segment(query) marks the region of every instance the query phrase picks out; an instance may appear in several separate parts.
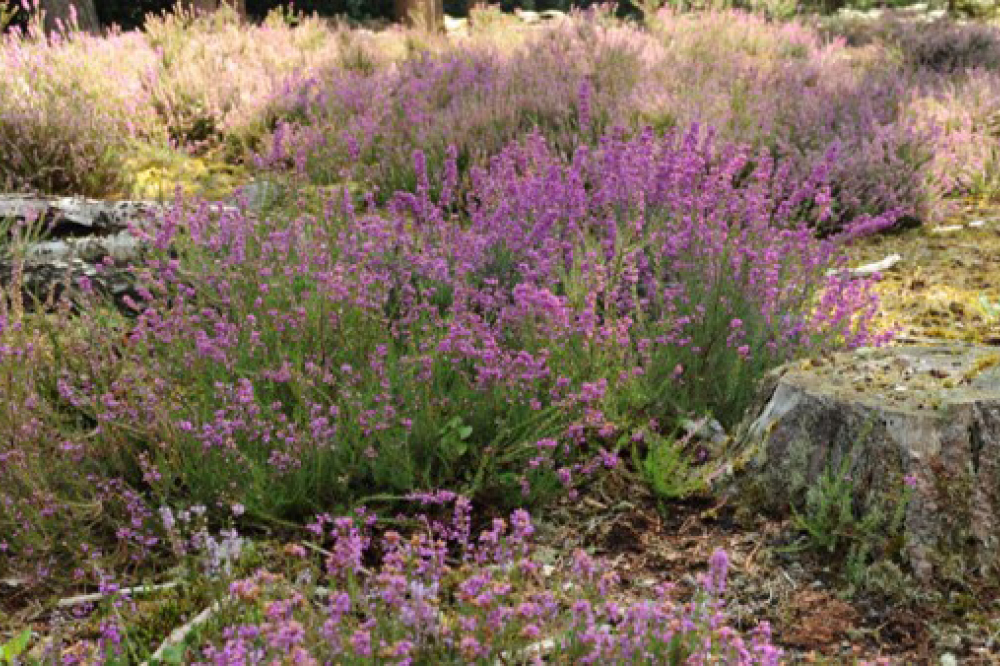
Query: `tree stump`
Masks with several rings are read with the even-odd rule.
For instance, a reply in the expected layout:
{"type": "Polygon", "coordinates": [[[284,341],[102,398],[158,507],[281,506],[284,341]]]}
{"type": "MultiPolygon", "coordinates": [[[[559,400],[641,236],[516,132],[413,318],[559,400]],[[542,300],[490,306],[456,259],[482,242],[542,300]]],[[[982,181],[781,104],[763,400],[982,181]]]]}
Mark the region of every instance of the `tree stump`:
{"type": "Polygon", "coordinates": [[[848,469],[857,512],[864,512],[886,497],[900,497],[904,481],[911,488],[902,526],[902,554],[920,581],[927,583],[958,568],[964,573],[996,574],[1000,566],[1000,349],[980,346],[943,345],[931,347],[895,347],[844,353],[783,367],[770,376],[736,438],[741,455],[731,487],[748,511],[787,512],[791,506],[801,507],[808,490],[827,473],[848,469]]]}

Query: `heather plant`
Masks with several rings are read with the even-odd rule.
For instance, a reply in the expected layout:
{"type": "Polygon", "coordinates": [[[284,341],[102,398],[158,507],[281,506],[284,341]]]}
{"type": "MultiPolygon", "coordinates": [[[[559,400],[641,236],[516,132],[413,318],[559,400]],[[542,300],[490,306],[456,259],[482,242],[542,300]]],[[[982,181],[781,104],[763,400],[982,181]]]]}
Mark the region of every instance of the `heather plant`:
{"type": "Polygon", "coordinates": [[[418,148],[423,152],[433,192],[437,193],[449,149],[455,149],[461,188],[471,165],[483,165],[507,145],[531,131],[541,131],[553,146],[567,155],[580,145],[592,142],[625,115],[630,94],[641,73],[640,57],[623,28],[604,27],[597,21],[579,20],[548,31],[519,48],[500,54],[491,46],[456,47],[443,54],[427,53],[411,58],[395,68],[369,75],[355,71],[335,71],[309,86],[301,113],[305,121],[280,123],[258,161],[261,166],[300,169],[312,183],[323,185],[351,180],[378,189],[380,201],[400,190],[415,191],[418,179],[411,153],[418,148]]]}
{"type": "Polygon", "coordinates": [[[892,37],[911,66],[948,74],[976,68],[1000,70],[1000,32],[995,25],[977,22],[960,23],[942,19],[931,23],[919,24],[911,21],[898,24],[892,32],[892,37]]]}
{"type": "Polygon", "coordinates": [[[912,76],[919,81],[913,86],[907,109],[914,125],[934,132],[932,147],[933,158],[930,164],[930,178],[936,182],[939,189],[954,196],[969,196],[986,203],[996,196],[1000,182],[996,176],[998,166],[995,141],[998,131],[995,119],[1000,111],[1000,80],[986,70],[975,70],[960,76],[947,76],[931,73],[917,73],[912,76]]]}
{"type": "Polygon", "coordinates": [[[56,193],[104,194],[125,190],[129,180],[121,168],[131,140],[150,132],[143,96],[136,83],[140,71],[151,63],[153,55],[144,49],[139,35],[112,34],[103,39],[81,33],[70,23],[64,31],[46,36],[43,32],[41,13],[35,15],[25,31],[17,29],[0,37],[0,101],[0,151],[5,156],[0,165],[0,181],[6,189],[30,189],[56,193]]]}
{"type": "MultiPolygon", "coordinates": [[[[609,585],[579,556],[580,598],[551,598],[523,546],[530,525],[522,512],[510,520],[517,537],[495,523],[474,544],[469,530],[371,540],[350,520],[323,517],[307,555],[295,548],[288,570],[248,576],[233,526],[289,532],[310,516],[359,506],[406,507],[414,489],[449,489],[501,510],[534,505],[578,489],[627,450],[661,497],[701,489],[704,469],[671,434],[679,418],[710,414],[728,428],[740,420],[759,379],[777,364],[830,349],[882,343],[888,335],[869,329],[877,304],[869,282],[841,274],[843,244],[909,216],[940,213],[942,196],[991,191],[996,79],[988,67],[946,75],[877,44],[855,50],[800,23],[781,25],[735,11],[690,16],[661,11],[645,30],[613,22],[609,15],[574,16],[511,47],[500,29],[451,48],[442,40],[407,41],[404,33],[361,35],[302,17],[238,29],[231,15],[154,17],[143,35],[18,34],[3,42],[0,59],[15,75],[0,81],[0,137],[13,159],[0,165],[0,179],[19,187],[98,194],[127,190],[136,159],[219,148],[234,162],[252,148],[272,190],[240,193],[235,209],[180,198],[162,221],[133,231],[153,247],[134,267],[139,293],[128,316],[110,308],[81,280],[82,295],[34,314],[20,299],[20,251],[41,229],[2,225],[0,248],[14,275],[0,305],[0,506],[0,567],[37,586],[93,583],[108,566],[189,563],[192,585],[236,581],[222,615],[189,647],[189,657],[220,663],[236,655],[338,659],[526,660],[542,648],[563,660],[679,662],[689,656],[768,664],[767,637],[742,647],[717,614],[721,576],[691,605],[607,606],[609,585]],[[116,88],[99,75],[115,67],[136,75],[116,88]],[[319,583],[322,614],[307,602],[319,583]]],[[[128,603],[110,609],[102,649],[134,662],[150,639],[128,630],[128,603]]],[[[804,518],[821,532],[837,514],[826,504],[804,518]]],[[[830,482],[827,502],[847,492],[830,482]]]]}
{"type": "Polygon", "coordinates": [[[827,30],[834,34],[842,35],[856,45],[878,43],[887,46],[898,54],[906,65],[915,69],[925,69],[941,73],[952,74],[979,68],[994,70],[1000,67],[1000,33],[994,24],[976,21],[960,21],[947,17],[929,20],[898,12],[885,12],[876,19],[839,19],[828,22],[827,30]]]}
{"type": "Polygon", "coordinates": [[[941,214],[942,191],[930,173],[935,130],[911,122],[905,113],[907,98],[906,78],[875,54],[864,52],[848,53],[840,42],[824,43],[815,30],[797,22],[771,24],[762,18],[738,12],[711,13],[694,17],[663,12],[654,32],[668,47],[649,92],[639,106],[642,117],[655,126],[670,127],[701,122],[716,128],[726,138],[768,148],[777,159],[791,163],[803,178],[834,150],[840,156],[831,166],[830,181],[835,207],[824,225],[826,231],[838,229],[855,217],[893,211],[923,219],[941,214]]]}
{"type": "Polygon", "coordinates": [[[0,180],[7,189],[29,189],[47,193],[101,196],[130,194],[133,162],[147,147],[168,145],[188,152],[222,148],[221,155],[231,162],[240,162],[295,106],[295,90],[315,72],[336,69],[371,71],[383,63],[383,44],[340,28],[332,29],[318,19],[302,17],[290,28],[276,14],[253,28],[239,23],[230,9],[199,17],[182,10],[148,18],[144,33],[110,32],[102,38],[80,33],[72,24],[56,34],[44,34],[42,9],[32,0],[32,18],[26,29],[17,28],[0,38],[0,69],[6,74],[0,81],[0,144],[5,158],[0,165],[0,180]]]}
{"type": "MultiPolygon", "coordinates": [[[[147,235],[154,254],[139,272],[142,296],[134,323],[90,307],[70,327],[42,319],[31,333],[39,343],[15,346],[7,366],[12,382],[26,353],[33,372],[10,401],[13,439],[5,444],[0,522],[9,535],[6,557],[19,562],[31,552],[48,567],[80,557],[65,546],[83,523],[143,558],[156,550],[161,536],[152,517],[160,504],[243,505],[252,520],[283,525],[324,509],[362,502],[392,504],[415,488],[452,488],[494,505],[532,503],[575,488],[600,469],[613,466],[640,413],[666,423],[688,412],[712,412],[727,426],[738,420],[758,376],[777,363],[831,346],[871,344],[883,339],[866,327],[876,305],[865,282],[826,277],[844,237],[816,240],[810,227],[827,213],[830,201],[823,168],[803,183],[746,147],[717,145],[709,134],[697,129],[660,138],[650,131],[632,140],[613,134],[565,159],[538,134],[501,152],[488,169],[472,170],[470,207],[463,223],[451,219],[458,169],[447,164],[439,198],[432,198],[424,160],[416,153],[417,193],[399,192],[384,209],[357,210],[343,191],[312,212],[260,218],[253,213],[179,204],[147,235]]],[[[893,223],[891,217],[858,220],[848,234],[859,234],[893,223]]]]}
{"type": "Polygon", "coordinates": [[[260,26],[248,26],[241,22],[235,11],[228,7],[216,12],[199,14],[181,9],[148,18],[143,32],[149,48],[157,53],[157,67],[149,69],[142,78],[142,86],[173,140],[181,145],[210,147],[225,141],[233,159],[241,159],[270,128],[295,82],[309,77],[310,73],[335,67],[344,54],[350,54],[352,67],[363,56],[374,64],[372,50],[343,30],[332,30],[317,18],[300,16],[292,27],[280,12],[272,13],[260,26]]]}
{"type": "MultiPolygon", "coordinates": [[[[311,525],[311,541],[286,545],[277,564],[223,577],[225,601],[214,603],[211,618],[198,629],[197,636],[170,649],[173,660],[202,663],[260,663],[285,657],[299,663],[371,663],[493,663],[498,660],[550,659],[560,663],[687,663],[700,660],[745,664],[776,664],[782,654],[770,642],[769,627],[763,622],[745,638],[728,625],[724,603],[729,561],[723,550],[714,553],[689,602],[669,585],[660,585],[656,601],[616,601],[617,575],[581,550],[574,552],[560,574],[548,571],[533,551],[534,526],[528,513],[518,509],[506,520],[497,517],[477,534],[472,532],[471,507],[468,499],[439,491],[414,496],[430,510],[454,504],[452,517],[429,511],[412,521],[416,528],[376,530],[375,515],[361,510],[354,516],[319,515],[311,525]]],[[[110,664],[126,655],[141,656],[143,649],[134,639],[134,614],[127,603],[119,603],[117,618],[105,622],[102,639],[96,647],[110,664]]]]}
{"type": "Polygon", "coordinates": [[[820,551],[828,555],[838,555],[844,559],[841,573],[847,576],[853,586],[859,586],[866,580],[868,568],[878,564],[898,561],[903,545],[903,527],[912,490],[917,481],[913,475],[903,476],[899,481],[898,492],[888,492],[883,495],[868,498],[860,508],[851,471],[852,460],[849,453],[836,465],[831,465],[809,490],[801,508],[793,508],[793,525],[803,534],[796,548],[820,551]]]}

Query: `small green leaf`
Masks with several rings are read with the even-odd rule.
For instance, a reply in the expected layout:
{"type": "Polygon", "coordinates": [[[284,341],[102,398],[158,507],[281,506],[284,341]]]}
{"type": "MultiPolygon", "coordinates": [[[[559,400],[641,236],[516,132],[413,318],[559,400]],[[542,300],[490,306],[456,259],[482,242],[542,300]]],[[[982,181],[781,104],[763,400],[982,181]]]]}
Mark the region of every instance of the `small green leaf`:
{"type": "Polygon", "coordinates": [[[462,426],[458,431],[460,439],[465,440],[469,438],[473,432],[473,428],[470,426],[462,426]]]}
{"type": "Polygon", "coordinates": [[[1000,302],[993,304],[983,295],[979,295],[979,301],[982,308],[987,317],[991,319],[1000,319],[1000,302]]]}
{"type": "Polygon", "coordinates": [[[13,663],[14,659],[24,653],[30,642],[32,635],[31,629],[27,628],[14,638],[0,646],[0,655],[4,663],[13,663]]]}
{"type": "Polygon", "coordinates": [[[163,652],[162,657],[162,664],[183,664],[186,651],[186,646],[182,644],[178,644],[172,646],[163,652]]]}

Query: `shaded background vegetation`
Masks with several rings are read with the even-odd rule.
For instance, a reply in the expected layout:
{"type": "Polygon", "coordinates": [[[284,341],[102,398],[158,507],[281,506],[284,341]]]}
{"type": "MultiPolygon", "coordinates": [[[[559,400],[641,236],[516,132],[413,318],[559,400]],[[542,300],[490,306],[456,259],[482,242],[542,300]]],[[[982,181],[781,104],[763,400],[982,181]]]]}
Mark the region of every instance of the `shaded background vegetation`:
{"type": "MultiPolygon", "coordinates": [[[[390,19],[393,14],[393,0],[302,0],[292,3],[287,0],[246,0],[247,13],[255,20],[261,20],[271,11],[280,7],[294,7],[297,11],[331,17],[340,16],[355,20],[390,19]]],[[[128,30],[141,27],[147,14],[164,12],[173,6],[177,0],[102,0],[97,3],[97,12],[102,25],[116,24],[128,30]]],[[[786,13],[813,12],[827,13],[845,9],[863,10],[898,7],[913,4],[910,0],[778,0],[786,13]]],[[[518,9],[538,11],[553,10],[567,11],[574,8],[584,8],[595,4],[599,0],[499,0],[485,3],[509,12],[518,9]]],[[[657,4],[690,10],[737,8],[756,10],[765,9],[774,3],[767,0],[662,0],[657,4]]],[[[929,0],[928,6],[970,15],[980,15],[996,10],[995,0],[929,0]]],[[[477,4],[471,0],[444,0],[445,13],[452,16],[467,16],[470,6],[477,4]]],[[[642,0],[619,0],[619,15],[633,15],[641,12],[642,0]]],[[[23,10],[14,17],[11,25],[23,24],[27,17],[23,10]]]]}

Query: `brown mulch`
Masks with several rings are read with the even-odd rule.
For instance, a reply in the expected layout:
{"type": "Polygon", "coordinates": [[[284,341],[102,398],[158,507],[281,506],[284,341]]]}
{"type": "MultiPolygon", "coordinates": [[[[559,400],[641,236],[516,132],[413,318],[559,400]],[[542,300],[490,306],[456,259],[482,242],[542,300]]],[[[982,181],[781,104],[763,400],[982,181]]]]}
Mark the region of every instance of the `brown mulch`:
{"type": "Polygon", "coordinates": [[[763,620],[770,622],[776,644],[783,649],[788,663],[849,663],[876,662],[896,664],[937,664],[944,653],[951,653],[961,664],[1000,664],[1000,605],[996,591],[982,588],[961,596],[965,607],[959,612],[945,592],[914,589],[897,595],[851,591],[838,568],[839,561],[808,552],[785,552],[797,535],[790,522],[762,517],[749,527],[735,523],[731,508],[708,499],[661,503],[629,471],[622,469],[599,481],[575,501],[565,500],[542,516],[537,539],[540,549],[561,555],[556,568],[570,566],[569,553],[580,547],[616,570],[621,580],[621,601],[647,599],[654,585],[672,581],[681,597],[697,588],[697,575],[706,571],[708,559],[717,548],[725,549],[730,559],[730,574],[726,596],[727,613],[732,626],[747,632],[763,620]]]}

